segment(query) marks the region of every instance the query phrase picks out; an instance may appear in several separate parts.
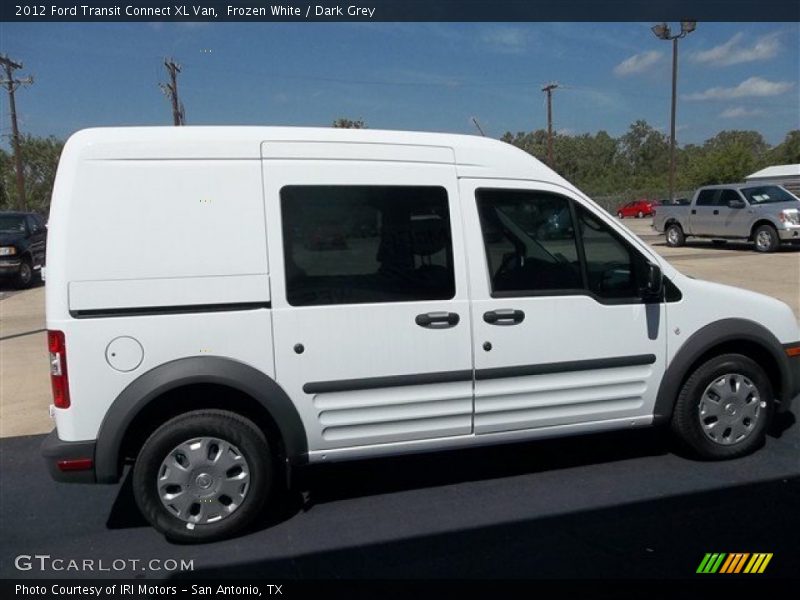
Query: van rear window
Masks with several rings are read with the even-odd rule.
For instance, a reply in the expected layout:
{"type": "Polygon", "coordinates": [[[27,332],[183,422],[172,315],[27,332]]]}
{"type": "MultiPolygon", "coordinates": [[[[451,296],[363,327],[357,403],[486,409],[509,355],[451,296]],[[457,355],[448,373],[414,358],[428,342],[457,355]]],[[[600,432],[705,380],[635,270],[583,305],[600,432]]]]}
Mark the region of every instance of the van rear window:
{"type": "Polygon", "coordinates": [[[280,190],[287,299],[292,306],[397,302],[450,299],[455,296],[452,244],[447,192],[444,188],[432,186],[286,186],[280,190]]]}

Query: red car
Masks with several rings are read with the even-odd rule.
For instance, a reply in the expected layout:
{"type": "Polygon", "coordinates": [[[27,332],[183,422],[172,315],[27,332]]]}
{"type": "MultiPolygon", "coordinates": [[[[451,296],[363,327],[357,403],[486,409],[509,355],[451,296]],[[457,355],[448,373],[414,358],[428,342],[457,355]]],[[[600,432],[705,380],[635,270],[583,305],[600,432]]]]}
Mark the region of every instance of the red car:
{"type": "Polygon", "coordinates": [[[640,218],[652,216],[655,212],[655,208],[659,202],[644,199],[640,199],[625,204],[619,207],[617,211],[618,218],[622,219],[626,217],[633,217],[640,218]]]}

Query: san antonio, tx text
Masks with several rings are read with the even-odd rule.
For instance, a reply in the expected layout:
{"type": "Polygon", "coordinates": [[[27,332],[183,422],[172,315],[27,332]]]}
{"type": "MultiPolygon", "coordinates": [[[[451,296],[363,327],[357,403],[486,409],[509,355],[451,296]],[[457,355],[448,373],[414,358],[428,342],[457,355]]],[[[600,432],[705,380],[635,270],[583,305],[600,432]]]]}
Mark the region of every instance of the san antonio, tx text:
{"type": "Polygon", "coordinates": [[[124,584],[96,585],[74,585],[54,584],[50,586],[15,584],[15,595],[32,595],[41,597],[49,593],[54,596],[92,596],[101,597],[105,595],[144,595],[153,596],[177,595],[228,596],[272,596],[283,595],[282,585],[268,584],[259,586],[253,585],[224,585],[210,586],[194,584],[186,587],[170,585],[124,584]]]}

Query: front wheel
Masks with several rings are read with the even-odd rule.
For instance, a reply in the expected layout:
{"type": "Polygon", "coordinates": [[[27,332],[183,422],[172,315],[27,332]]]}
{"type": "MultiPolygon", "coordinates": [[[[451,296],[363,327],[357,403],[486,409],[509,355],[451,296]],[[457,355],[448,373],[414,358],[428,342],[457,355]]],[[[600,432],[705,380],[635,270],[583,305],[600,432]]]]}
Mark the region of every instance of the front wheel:
{"type": "Polygon", "coordinates": [[[619,219],[623,219],[624,217],[623,213],[620,210],[617,214],[617,215],[619,219]]]}
{"type": "Polygon", "coordinates": [[[739,354],[725,354],[710,359],[695,370],[681,389],[675,407],[671,424],[672,431],[682,445],[699,458],[714,460],[734,458],[748,454],[763,445],[766,431],[773,405],[772,387],[763,369],[750,358],[739,354]]]}
{"type": "Polygon", "coordinates": [[[32,264],[28,257],[22,259],[15,282],[18,289],[26,289],[30,287],[33,281],[34,275],[32,264]]]}
{"type": "Polygon", "coordinates": [[[775,251],[778,247],[780,242],[778,234],[775,228],[771,225],[764,224],[757,228],[754,235],[755,249],[760,252],[766,253],[775,251]]]}
{"type": "Polygon", "coordinates": [[[685,236],[680,225],[673,223],[667,227],[665,234],[667,245],[671,247],[679,247],[684,245],[685,241],[685,236]]]}
{"type": "Polygon", "coordinates": [[[644,217],[644,213],[641,211],[640,210],[637,214],[637,218],[641,219],[642,218],[644,217]]]}
{"type": "Polygon", "coordinates": [[[133,491],[138,507],[149,522],[169,539],[185,542],[209,541],[232,536],[251,524],[262,510],[272,486],[272,459],[268,442],[263,432],[251,421],[231,412],[220,410],[199,410],[180,415],[166,422],[147,439],[136,460],[133,471],[133,491]]]}

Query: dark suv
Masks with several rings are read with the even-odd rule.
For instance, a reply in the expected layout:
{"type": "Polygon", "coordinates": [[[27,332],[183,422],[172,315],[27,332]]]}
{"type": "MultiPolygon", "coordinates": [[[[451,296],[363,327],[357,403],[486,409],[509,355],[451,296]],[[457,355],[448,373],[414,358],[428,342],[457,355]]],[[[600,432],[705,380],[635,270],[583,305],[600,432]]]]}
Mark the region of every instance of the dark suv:
{"type": "Polygon", "coordinates": [[[0,279],[13,278],[15,285],[19,288],[25,288],[30,286],[34,278],[35,272],[43,267],[45,263],[47,230],[44,220],[38,214],[21,212],[0,212],[0,279]]]}

